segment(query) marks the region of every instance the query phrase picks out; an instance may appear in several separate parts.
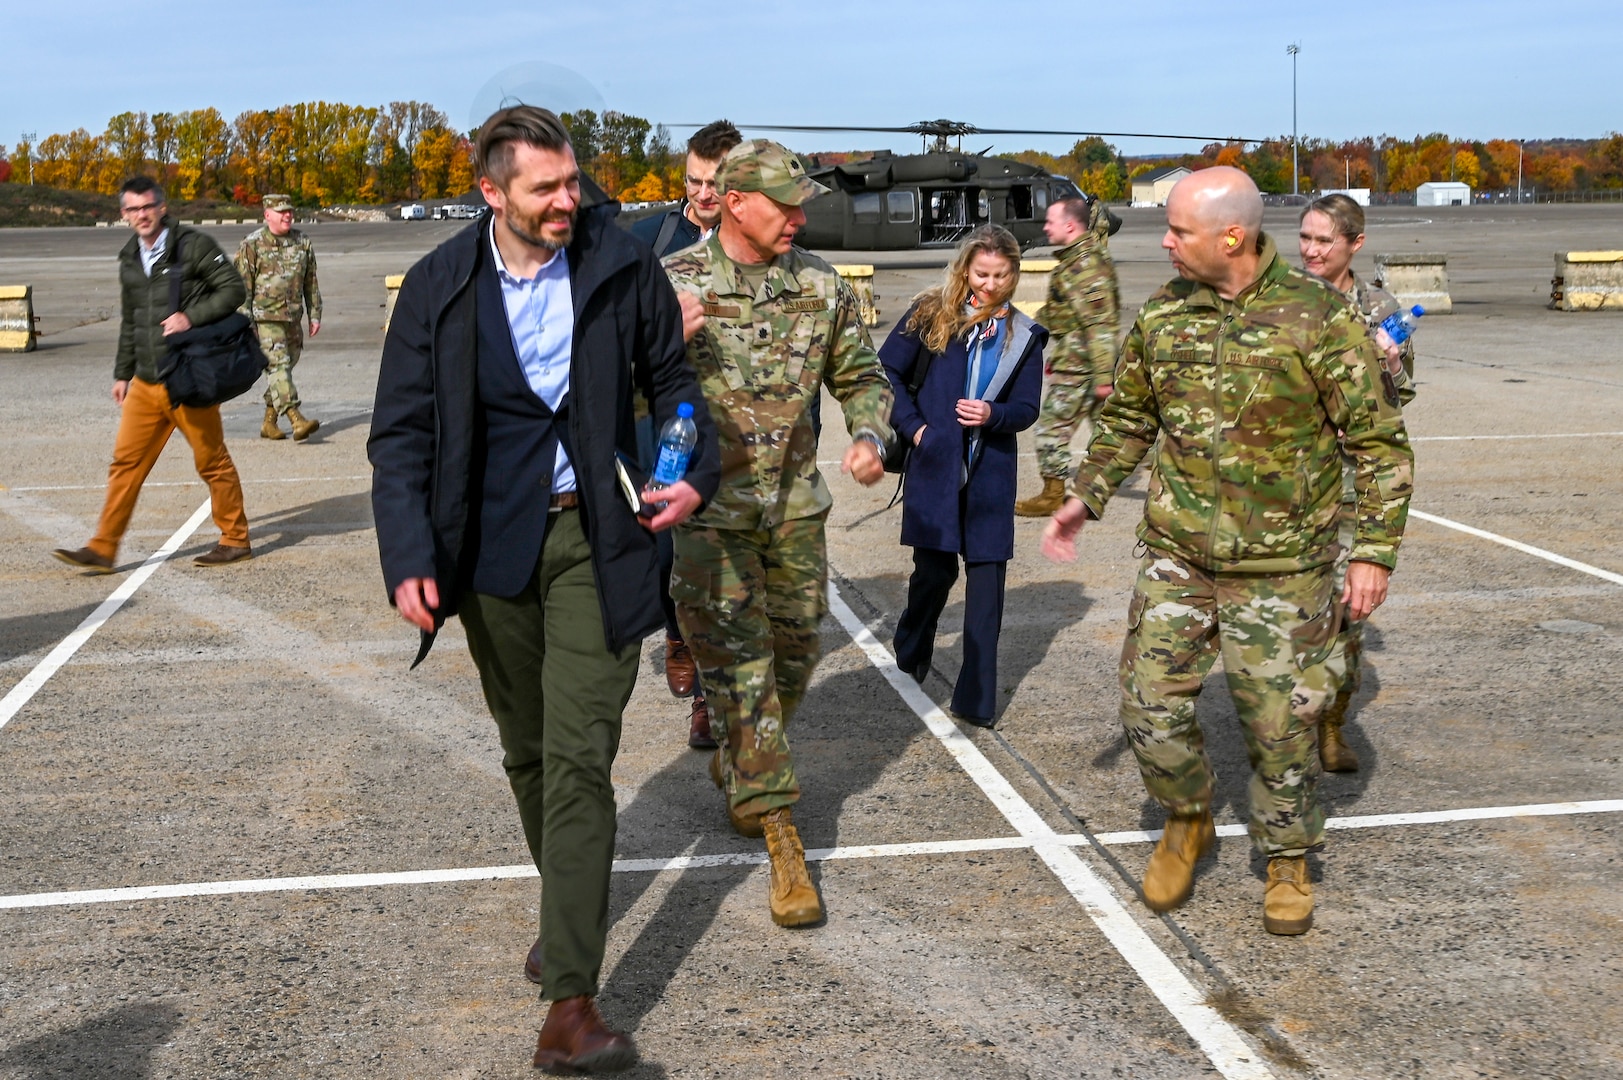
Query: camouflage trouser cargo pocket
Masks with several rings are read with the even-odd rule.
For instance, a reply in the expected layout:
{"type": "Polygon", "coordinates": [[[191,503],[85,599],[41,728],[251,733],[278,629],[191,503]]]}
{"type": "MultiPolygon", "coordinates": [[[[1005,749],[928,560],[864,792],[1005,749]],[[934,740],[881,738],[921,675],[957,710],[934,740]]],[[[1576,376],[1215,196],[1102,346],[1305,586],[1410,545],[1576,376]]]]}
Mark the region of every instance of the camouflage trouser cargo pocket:
{"type": "Polygon", "coordinates": [[[822,514],[762,530],[710,529],[684,526],[677,531],[671,592],[680,626],[698,665],[701,686],[709,703],[713,735],[723,747],[725,786],[733,806],[745,813],[758,813],[796,802],[799,796],[786,730],[805,692],[820,654],[819,624],[826,609],[826,554],[822,514]]]}
{"type": "Polygon", "coordinates": [[[1323,816],[1312,796],[1319,769],[1315,723],[1329,687],[1324,660],[1335,637],[1329,568],[1283,575],[1214,574],[1167,556],[1152,554],[1143,561],[1129,616],[1129,629],[1121,658],[1122,722],[1149,794],[1174,814],[1194,814],[1210,808],[1215,780],[1195,712],[1203,680],[1220,654],[1253,769],[1249,791],[1250,833],[1259,848],[1271,854],[1295,854],[1317,847],[1322,841],[1323,816]]]}

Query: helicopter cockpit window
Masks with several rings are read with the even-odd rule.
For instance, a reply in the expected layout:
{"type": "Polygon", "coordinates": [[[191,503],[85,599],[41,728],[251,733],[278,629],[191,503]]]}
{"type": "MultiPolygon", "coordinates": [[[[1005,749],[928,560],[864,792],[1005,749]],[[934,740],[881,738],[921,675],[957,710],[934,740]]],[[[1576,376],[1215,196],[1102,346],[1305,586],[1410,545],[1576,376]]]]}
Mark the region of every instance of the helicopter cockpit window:
{"type": "Polygon", "coordinates": [[[1049,204],[1049,193],[1046,186],[1038,185],[1033,189],[1035,214],[1032,216],[1045,215],[1049,204]]]}
{"type": "Polygon", "coordinates": [[[886,192],[886,204],[887,218],[890,223],[912,223],[916,216],[916,202],[915,193],[910,190],[886,192]]]}
{"type": "Polygon", "coordinates": [[[1028,220],[1033,217],[1033,188],[1029,185],[1013,185],[1009,190],[1007,206],[1009,219],[1028,220]]]}
{"type": "Polygon", "coordinates": [[[876,193],[856,193],[851,196],[852,218],[854,224],[867,224],[876,225],[880,223],[882,194],[876,193]]]}

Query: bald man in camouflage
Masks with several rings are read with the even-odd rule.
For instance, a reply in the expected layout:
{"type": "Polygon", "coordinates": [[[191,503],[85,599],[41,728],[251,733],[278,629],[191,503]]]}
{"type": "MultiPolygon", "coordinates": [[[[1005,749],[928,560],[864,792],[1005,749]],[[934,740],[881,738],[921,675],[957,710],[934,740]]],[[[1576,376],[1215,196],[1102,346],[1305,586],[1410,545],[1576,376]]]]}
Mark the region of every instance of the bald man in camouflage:
{"type": "Polygon", "coordinates": [[[1144,548],[1119,669],[1122,721],[1148,791],[1170,815],[1143,877],[1143,899],[1155,911],[1171,910],[1189,898],[1196,863],[1216,840],[1211,808],[1215,781],[1195,713],[1203,679],[1220,653],[1251,761],[1249,833],[1269,861],[1262,922],[1271,934],[1304,934],[1312,924],[1313,893],[1304,856],[1323,847],[1324,813],[1315,798],[1318,716],[1334,687],[1327,663],[1339,617],[1334,586],[1344,453],[1355,466],[1356,533],[1340,599],[1348,617],[1362,619],[1383,602],[1406,520],[1414,462],[1395,393],[1389,397],[1379,378],[1382,357],[1357,313],[1328,284],[1288,265],[1262,230],[1263,205],[1254,183],[1240,170],[1217,166],[1179,181],[1167,205],[1168,230],[1162,242],[1179,276],[1147,301],[1125,341],[1088,455],[1044,533],[1043,552],[1055,560],[1075,559],[1074,538],[1146,456],[1154,455],[1140,538],[1144,548]]]}
{"type": "Polygon", "coordinates": [[[295,441],[303,441],[321,426],[319,421],[303,417],[291,373],[302,353],[304,316],[308,315],[310,337],[316,336],[321,326],[322,302],[317,280],[316,261],[308,236],[293,228],[293,205],[288,195],[272,194],[263,198],[265,225],[242,240],[234,261],[247,289],[247,297],[240,310],[254,321],[261,345],[269,360],[261,438],[284,440],[277,418],[287,415],[295,441]]]}

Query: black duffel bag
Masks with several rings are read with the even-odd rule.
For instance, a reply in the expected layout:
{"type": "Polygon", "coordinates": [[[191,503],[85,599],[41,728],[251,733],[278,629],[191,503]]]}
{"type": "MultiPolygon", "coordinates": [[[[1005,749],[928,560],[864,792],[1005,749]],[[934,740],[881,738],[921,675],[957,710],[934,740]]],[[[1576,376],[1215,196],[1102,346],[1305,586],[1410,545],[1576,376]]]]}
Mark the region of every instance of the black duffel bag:
{"type": "MultiPolygon", "coordinates": [[[[217,320],[165,338],[169,351],[159,364],[158,376],[174,406],[210,407],[232,399],[250,390],[269,365],[250,318],[238,311],[217,320]]],[[[177,233],[171,254],[170,289],[170,312],[180,311],[183,265],[180,256],[181,234],[177,233]]]]}

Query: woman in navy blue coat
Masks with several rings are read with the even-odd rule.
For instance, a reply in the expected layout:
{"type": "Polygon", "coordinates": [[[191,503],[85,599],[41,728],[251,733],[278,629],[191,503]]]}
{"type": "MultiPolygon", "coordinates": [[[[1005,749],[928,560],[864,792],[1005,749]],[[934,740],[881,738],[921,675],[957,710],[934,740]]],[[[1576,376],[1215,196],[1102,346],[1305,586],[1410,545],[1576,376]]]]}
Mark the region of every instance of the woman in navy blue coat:
{"type": "Polygon", "coordinates": [[[1010,304],[1019,275],[1020,249],[1013,235],[998,225],[977,228],[962,244],[942,285],[922,293],[879,351],[895,393],[892,426],[914,445],[905,478],[901,542],[915,550],[907,602],[893,641],[899,666],[922,683],[930,667],[937,625],[963,559],[966,576],[963,657],[952,700],[953,714],[986,728],[995,724],[997,705],[996,651],[1001,627],[1007,561],[1013,556],[1018,433],[1034,424],[1040,406],[1045,330],[1010,304]],[[930,365],[916,395],[908,390],[920,363],[930,365]]]}

